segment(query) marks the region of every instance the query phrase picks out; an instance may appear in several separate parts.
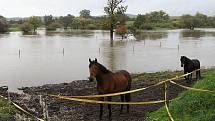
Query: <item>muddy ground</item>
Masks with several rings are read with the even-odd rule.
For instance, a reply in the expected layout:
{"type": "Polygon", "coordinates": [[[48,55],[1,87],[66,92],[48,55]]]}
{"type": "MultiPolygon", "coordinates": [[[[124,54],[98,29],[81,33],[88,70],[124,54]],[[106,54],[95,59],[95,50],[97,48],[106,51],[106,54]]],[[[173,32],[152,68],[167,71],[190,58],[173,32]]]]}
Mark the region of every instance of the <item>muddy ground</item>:
{"type": "MultiPolygon", "coordinates": [[[[42,108],[40,104],[39,94],[50,94],[73,95],[90,95],[97,94],[96,87],[96,82],[91,82],[88,80],[81,80],[77,81],[73,81],[70,83],[54,84],[46,85],[38,87],[29,87],[23,88],[24,94],[20,95],[16,95],[12,96],[13,100],[29,110],[32,113],[37,116],[42,118],[43,116],[42,112],[42,108]]],[[[49,120],[52,121],[99,121],[99,104],[93,104],[76,102],[64,100],[60,100],[55,98],[50,97],[46,97],[49,115],[49,120]]],[[[112,105],[112,121],[143,121],[147,117],[147,113],[154,111],[158,109],[164,105],[162,104],[155,104],[151,105],[130,105],[130,113],[126,113],[125,105],[124,110],[121,114],[120,111],[120,105],[112,105]]],[[[154,84],[162,80],[181,74],[181,72],[164,72],[162,73],[154,73],[148,74],[150,73],[137,74],[133,75],[132,89],[135,89],[149,86],[154,84]]],[[[159,86],[155,87],[139,92],[131,94],[131,101],[155,101],[164,99],[164,84],[159,86]]],[[[171,84],[169,86],[170,93],[169,94],[169,98],[172,99],[176,98],[178,94],[183,91],[183,89],[171,84]]],[[[108,115],[108,110],[106,104],[104,107],[103,121],[109,120],[108,115]]],[[[183,79],[176,81],[180,84],[188,86],[192,86],[192,84],[187,84],[185,80],[183,79]]],[[[113,101],[120,101],[120,95],[112,98],[113,101]]]]}

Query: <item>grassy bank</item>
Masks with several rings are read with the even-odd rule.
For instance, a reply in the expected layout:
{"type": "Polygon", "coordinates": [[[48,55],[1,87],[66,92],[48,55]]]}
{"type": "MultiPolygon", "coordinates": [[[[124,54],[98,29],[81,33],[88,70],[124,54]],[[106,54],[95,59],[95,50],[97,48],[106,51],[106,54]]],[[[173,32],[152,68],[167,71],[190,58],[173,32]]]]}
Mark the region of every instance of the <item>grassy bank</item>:
{"type": "MultiPolygon", "coordinates": [[[[211,103],[215,101],[215,95],[210,95],[203,93],[204,94],[199,96],[195,94],[202,94],[197,92],[193,92],[190,94],[181,94],[182,100],[178,100],[173,102],[170,106],[171,113],[175,108],[179,109],[173,113],[173,117],[179,119],[175,121],[180,121],[182,116],[184,121],[187,117],[187,121],[193,121],[189,118],[193,116],[184,111],[186,110],[192,113],[200,112],[201,113],[207,113],[207,115],[212,115],[215,114],[214,110],[212,110],[215,106],[211,103]],[[211,109],[211,113],[207,110],[198,110],[199,106],[206,107],[205,109],[211,109]],[[202,99],[210,99],[203,104],[201,103],[205,101],[202,99]],[[180,114],[179,117],[175,115],[180,114]],[[184,102],[178,102],[176,101],[183,101],[184,102]],[[194,99],[196,98],[201,100],[194,99]],[[179,108],[183,107],[183,109],[179,108]],[[183,114],[180,112],[184,112],[183,114]],[[210,98],[206,97],[209,96],[210,98]]],[[[71,119],[76,120],[83,116],[83,119],[88,120],[93,120],[98,118],[99,106],[93,104],[64,101],[54,99],[49,102],[50,104],[49,114],[51,116],[55,115],[62,120],[65,118],[65,120],[71,119]],[[71,109],[62,109],[62,107],[66,107],[70,106],[74,107],[71,109]],[[54,106],[56,108],[50,108],[54,106]]],[[[91,82],[83,80],[65,84],[65,83],[60,84],[46,85],[36,88],[35,87],[30,90],[28,88],[29,94],[32,92],[37,92],[39,93],[44,92],[56,94],[62,93],[64,95],[88,95],[97,94],[95,86],[96,82],[91,82]]],[[[162,80],[166,80],[167,78],[171,78],[177,75],[181,75],[184,73],[181,71],[166,71],[164,72],[146,73],[132,74],[132,89],[136,89],[148,86],[156,83],[162,80]]],[[[131,110],[132,113],[123,115],[113,115],[113,119],[118,120],[125,120],[129,121],[138,120],[144,120],[147,113],[159,109],[163,105],[150,105],[146,106],[132,105],[131,110]]],[[[163,95],[163,88],[158,86],[138,93],[132,94],[132,101],[141,101],[156,100],[160,100],[163,95]]],[[[17,110],[11,105],[9,107],[8,101],[0,97],[0,121],[6,121],[11,119],[17,110]]],[[[198,83],[204,82],[202,87],[202,83],[198,88],[207,89],[211,89],[215,87],[215,82],[206,80],[215,80],[213,76],[215,73],[215,69],[206,69],[202,71],[204,79],[198,83]]],[[[150,114],[150,118],[149,121],[164,121],[168,121],[168,118],[164,109],[160,111],[150,114]]],[[[40,106],[38,96],[33,96],[27,101],[25,100],[26,107],[30,107],[30,110],[35,110],[35,106],[36,107],[40,106]]],[[[172,93],[171,97],[173,98],[177,97],[183,90],[177,89],[177,87],[173,87],[170,89],[172,93]]],[[[42,116],[41,110],[36,109],[35,114],[40,114],[37,116],[42,116]]],[[[16,100],[22,104],[22,98],[14,100],[16,103],[16,100]]],[[[118,110],[114,110],[112,114],[118,114],[118,110]]],[[[180,81],[182,82],[184,81],[183,85],[187,83],[183,80],[180,81]]],[[[14,97],[19,97],[18,95],[14,97]]],[[[201,115],[197,113],[196,115],[201,115]]],[[[208,116],[206,117],[212,117],[208,116]]]]}
{"type": "Polygon", "coordinates": [[[14,106],[10,105],[9,105],[8,101],[1,97],[0,98],[0,121],[11,121],[9,120],[13,119],[13,115],[15,114],[15,110],[16,110],[14,106]]]}
{"type": "MultiPolygon", "coordinates": [[[[179,95],[179,100],[174,100],[174,101],[170,103],[170,111],[175,121],[214,121],[215,119],[215,93],[197,92],[189,91],[187,91],[179,95]]],[[[195,83],[193,87],[195,88],[202,89],[212,90],[215,91],[215,69],[210,69],[203,75],[203,79],[195,83]]],[[[162,108],[149,114],[147,120],[148,121],[169,121],[169,118],[166,111],[164,107],[162,108]]]]}

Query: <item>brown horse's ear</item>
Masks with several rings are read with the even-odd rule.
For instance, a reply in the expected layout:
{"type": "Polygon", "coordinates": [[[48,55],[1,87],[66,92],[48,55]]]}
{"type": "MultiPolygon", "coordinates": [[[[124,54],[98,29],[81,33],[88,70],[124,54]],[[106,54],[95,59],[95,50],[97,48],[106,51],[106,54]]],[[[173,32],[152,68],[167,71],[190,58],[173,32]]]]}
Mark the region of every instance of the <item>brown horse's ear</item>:
{"type": "Polygon", "coordinates": [[[95,58],[95,63],[97,63],[97,58],[95,58]]]}
{"type": "Polygon", "coordinates": [[[89,62],[92,63],[92,61],[89,57],[89,62]]]}

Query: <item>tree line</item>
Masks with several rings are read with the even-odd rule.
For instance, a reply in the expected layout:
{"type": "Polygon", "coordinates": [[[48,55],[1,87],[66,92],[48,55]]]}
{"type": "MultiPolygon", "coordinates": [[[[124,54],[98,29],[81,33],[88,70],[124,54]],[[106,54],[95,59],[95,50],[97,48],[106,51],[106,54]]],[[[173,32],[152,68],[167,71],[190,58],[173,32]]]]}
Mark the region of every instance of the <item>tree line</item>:
{"type": "Polygon", "coordinates": [[[37,27],[43,27],[47,30],[55,30],[58,28],[62,28],[66,30],[69,29],[86,29],[91,30],[95,29],[106,30],[110,30],[110,38],[113,39],[113,33],[115,29],[117,33],[123,36],[123,35],[129,31],[143,30],[164,29],[162,28],[170,29],[174,29],[183,28],[192,30],[195,28],[210,28],[215,27],[215,16],[208,16],[204,14],[198,12],[194,15],[187,14],[180,16],[169,16],[166,12],[162,11],[155,11],[148,13],[144,14],[140,14],[135,18],[129,18],[125,13],[128,6],[122,6],[121,4],[124,0],[108,0],[107,5],[103,8],[106,15],[100,16],[91,16],[90,10],[84,9],[79,12],[80,15],[76,17],[70,14],[63,16],[57,17],[50,15],[46,15],[42,17],[36,16],[28,17],[30,18],[20,19],[19,21],[13,20],[7,21],[6,17],[0,16],[0,33],[2,33],[10,31],[10,28],[16,28],[23,31],[25,33],[36,33],[37,27]]]}
{"type": "MultiPolygon", "coordinates": [[[[120,30],[126,29],[128,26],[128,29],[150,30],[154,29],[165,28],[173,29],[182,28],[194,30],[192,29],[197,28],[214,28],[215,26],[215,16],[208,16],[199,12],[194,15],[190,15],[188,14],[176,17],[172,17],[163,11],[156,11],[149,13],[144,14],[140,14],[135,18],[130,18],[127,16],[119,12],[119,11],[114,14],[116,14],[116,18],[108,18],[108,16],[92,17],[89,10],[82,10],[79,17],[75,17],[75,16],[69,14],[65,16],[55,17],[51,15],[47,15],[43,17],[41,17],[33,16],[25,20],[13,21],[14,20],[8,21],[5,17],[1,16],[0,17],[0,31],[1,33],[6,32],[8,31],[10,27],[19,27],[22,31],[27,32],[31,31],[35,32],[37,28],[42,26],[46,28],[48,30],[56,30],[57,28],[72,29],[96,29],[107,30],[112,26],[113,29],[117,28],[118,25],[119,27],[119,33],[121,32],[120,30]],[[113,19],[113,25],[110,26],[110,19],[113,19]],[[132,24],[126,24],[129,20],[132,24]]],[[[126,7],[124,10],[125,11],[126,7]]]]}
{"type": "Polygon", "coordinates": [[[214,28],[215,26],[215,16],[208,16],[204,14],[198,12],[194,15],[186,14],[181,16],[173,17],[169,16],[168,14],[161,10],[162,11],[155,11],[150,13],[142,14],[144,15],[139,14],[134,22],[133,27],[137,29],[151,30],[154,29],[164,28],[173,29],[177,29],[181,28],[193,30],[195,28],[214,28]]]}

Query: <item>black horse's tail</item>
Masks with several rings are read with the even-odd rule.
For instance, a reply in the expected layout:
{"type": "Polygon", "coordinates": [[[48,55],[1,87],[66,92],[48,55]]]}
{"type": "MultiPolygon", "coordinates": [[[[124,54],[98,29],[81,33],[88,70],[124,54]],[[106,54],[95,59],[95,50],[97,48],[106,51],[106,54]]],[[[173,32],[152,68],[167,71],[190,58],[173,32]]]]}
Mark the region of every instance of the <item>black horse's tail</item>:
{"type": "MultiPolygon", "coordinates": [[[[195,59],[193,60],[192,60],[194,64],[194,70],[200,69],[200,61],[196,59],[195,59]]],[[[196,78],[198,79],[199,78],[200,79],[201,78],[201,74],[200,70],[196,72],[196,78]]]]}

